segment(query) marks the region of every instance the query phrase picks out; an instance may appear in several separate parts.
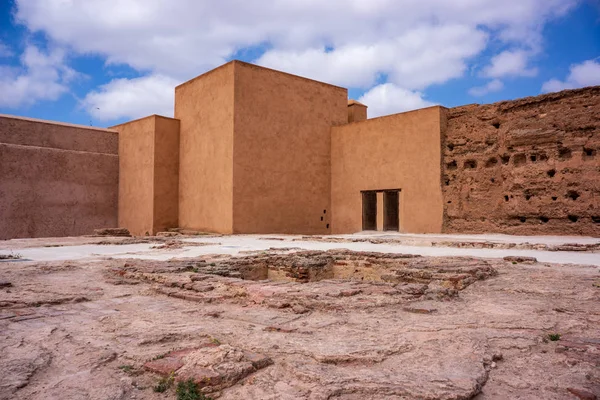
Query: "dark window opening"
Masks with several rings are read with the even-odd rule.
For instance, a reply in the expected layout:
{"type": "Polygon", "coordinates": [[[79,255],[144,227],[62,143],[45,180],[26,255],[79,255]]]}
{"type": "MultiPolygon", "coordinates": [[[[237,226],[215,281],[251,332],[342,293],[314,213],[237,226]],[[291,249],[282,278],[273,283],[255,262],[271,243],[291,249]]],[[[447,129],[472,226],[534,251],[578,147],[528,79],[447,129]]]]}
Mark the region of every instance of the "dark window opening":
{"type": "Polygon", "coordinates": [[[507,203],[509,200],[509,196],[507,195],[505,195],[504,198],[507,203]]]}
{"type": "Polygon", "coordinates": [[[448,163],[447,164],[447,169],[449,170],[453,170],[457,169],[457,162],[454,160],[448,163]]]}
{"type": "Polygon", "coordinates": [[[509,163],[510,159],[510,155],[502,155],[501,158],[501,163],[505,165],[509,163]]]}
{"type": "Polygon", "coordinates": [[[494,122],[492,125],[494,128],[499,129],[501,125],[499,122],[494,122]]]}
{"type": "Polygon", "coordinates": [[[573,215],[569,215],[568,218],[571,222],[577,222],[579,218],[577,216],[573,215]]]}
{"type": "Polygon", "coordinates": [[[554,196],[552,196],[552,200],[555,201],[556,201],[558,197],[554,196]]]}
{"type": "Polygon", "coordinates": [[[492,178],[490,179],[491,183],[495,183],[495,178],[492,178]]]}
{"type": "Polygon", "coordinates": [[[593,222],[596,223],[600,223],[600,216],[593,216],[591,217],[593,222]]]}
{"type": "Polygon", "coordinates": [[[321,222],[322,221],[325,219],[321,216],[320,220],[321,218],[321,222]]]}
{"type": "Polygon", "coordinates": [[[556,170],[554,169],[549,170],[547,171],[547,175],[550,177],[554,177],[556,173],[556,170]]]}
{"type": "Polygon", "coordinates": [[[448,143],[447,146],[450,151],[452,151],[454,148],[454,144],[450,143],[448,143]]]}
{"type": "Polygon", "coordinates": [[[530,194],[526,194],[525,197],[525,198],[528,202],[531,198],[533,196],[530,194]]]}
{"type": "Polygon", "coordinates": [[[531,156],[530,154],[530,159],[532,162],[536,162],[537,160],[537,155],[533,154],[531,156]]]}
{"type": "Polygon", "coordinates": [[[383,227],[384,231],[399,231],[399,191],[385,191],[383,195],[384,211],[384,225],[383,227]]]}
{"type": "Polygon", "coordinates": [[[363,208],[362,225],[362,229],[366,231],[372,231],[377,230],[377,195],[375,191],[369,191],[367,192],[362,192],[362,204],[363,208]]]}
{"type": "Polygon", "coordinates": [[[549,218],[544,216],[540,217],[540,219],[543,223],[547,223],[549,220],[549,218]]]}
{"type": "Polygon", "coordinates": [[[521,223],[525,223],[527,219],[525,218],[527,217],[519,217],[519,219],[521,223]]]}
{"type": "Polygon", "coordinates": [[[323,214],[326,214],[326,210],[323,210],[323,214]]]}
{"type": "Polygon", "coordinates": [[[330,226],[330,224],[327,224],[326,227],[328,230],[330,226]]]}

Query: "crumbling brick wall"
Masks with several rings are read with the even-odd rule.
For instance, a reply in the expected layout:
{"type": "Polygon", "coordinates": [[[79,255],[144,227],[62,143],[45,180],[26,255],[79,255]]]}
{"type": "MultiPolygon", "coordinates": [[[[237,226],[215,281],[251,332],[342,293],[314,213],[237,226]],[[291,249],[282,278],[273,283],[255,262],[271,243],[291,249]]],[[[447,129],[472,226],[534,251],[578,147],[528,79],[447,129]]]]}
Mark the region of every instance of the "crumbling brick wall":
{"type": "Polygon", "coordinates": [[[446,132],[442,141],[442,183],[444,198],[444,232],[476,233],[493,232],[512,234],[525,234],[600,235],[600,86],[485,105],[469,105],[448,110],[446,132]]]}

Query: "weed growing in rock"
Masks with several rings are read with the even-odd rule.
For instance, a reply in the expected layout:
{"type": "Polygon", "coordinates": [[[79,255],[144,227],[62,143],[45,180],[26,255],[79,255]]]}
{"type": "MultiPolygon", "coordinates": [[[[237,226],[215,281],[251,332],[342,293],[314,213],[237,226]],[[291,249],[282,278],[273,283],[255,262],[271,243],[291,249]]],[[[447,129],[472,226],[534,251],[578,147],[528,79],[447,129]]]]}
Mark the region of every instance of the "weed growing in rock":
{"type": "Polygon", "coordinates": [[[561,337],[561,335],[557,333],[552,333],[547,335],[550,341],[559,341],[561,337]]]}
{"type": "Polygon", "coordinates": [[[192,379],[188,379],[187,381],[181,382],[178,385],[176,391],[177,396],[177,400],[212,400],[212,399],[199,392],[198,388],[196,384],[192,379]]]}
{"type": "Polygon", "coordinates": [[[161,378],[157,385],[153,388],[154,392],[162,393],[168,390],[172,385],[174,381],[174,375],[172,372],[169,376],[161,378]]]}
{"type": "Polygon", "coordinates": [[[128,373],[132,372],[134,368],[133,367],[132,365],[122,365],[118,367],[121,370],[127,373],[128,373]]]}

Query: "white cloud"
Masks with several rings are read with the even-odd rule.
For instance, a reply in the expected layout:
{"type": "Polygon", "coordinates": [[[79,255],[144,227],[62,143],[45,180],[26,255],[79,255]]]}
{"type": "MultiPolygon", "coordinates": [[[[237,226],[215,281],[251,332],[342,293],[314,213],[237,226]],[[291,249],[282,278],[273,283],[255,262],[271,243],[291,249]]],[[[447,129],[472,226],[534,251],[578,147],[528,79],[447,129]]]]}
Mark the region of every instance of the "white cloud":
{"type": "MultiPolygon", "coordinates": [[[[52,42],[69,48],[80,54],[95,54],[105,57],[109,64],[126,64],[143,73],[183,81],[219,65],[242,49],[263,47],[269,50],[257,60],[262,64],[340,85],[368,89],[383,77],[400,87],[412,90],[423,90],[430,85],[439,84],[463,75],[471,60],[485,49],[490,39],[509,46],[530,50],[539,45],[542,31],[546,22],[566,12],[580,0],[327,0],[273,0],[262,6],[248,0],[127,0],[17,0],[16,19],[33,32],[43,32],[52,42]]],[[[506,74],[531,74],[534,70],[525,63],[520,68],[495,66],[489,76],[495,79],[503,68],[506,74]]]]}
{"type": "Polygon", "coordinates": [[[542,87],[542,92],[556,92],[567,89],[582,88],[580,87],[600,85],[600,63],[594,60],[587,60],[580,64],[571,65],[569,74],[564,82],[557,79],[552,79],[544,83],[542,87]]]}
{"type": "Polygon", "coordinates": [[[489,93],[501,91],[504,87],[504,83],[496,78],[485,85],[471,88],[469,91],[469,95],[478,97],[483,96],[489,93]]]}
{"type": "Polygon", "coordinates": [[[461,76],[466,68],[466,59],[475,55],[485,48],[487,34],[462,25],[446,25],[433,27],[421,27],[410,30],[393,39],[379,41],[373,45],[351,44],[338,47],[329,52],[324,49],[308,49],[300,52],[279,50],[267,51],[257,62],[258,64],[339,85],[351,87],[367,88],[372,86],[380,74],[387,75],[389,81],[409,89],[422,89],[432,84],[445,82],[449,79],[461,76]]]}
{"type": "Polygon", "coordinates": [[[408,90],[400,87],[392,83],[386,83],[374,87],[363,95],[358,101],[368,106],[368,114],[369,118],[392,114],[431,106],[436,104],[423,99],[421,93],[408,90]]]}
{"type": "Polygon", "coordinates": [[[102,121],[108,121],[120,118],[127,118],[136,119],[151,114],[158,114],[166,116],[173,116],[174,96],[174,87],[181,82],[162,75],[150,75],[133,79],[116,79],[87,94],[81,104],[91,116],[102,121]]]}
{"type": "Polygon", "coordinates": [[[0,66],[0,103],[2,107],[14,108],[31,105],[41,100],[55,100],[68,91],[68,83],[74,79],[79,74],[65,64],[65,52],[60,49],[54,49],[49,52],[44,52],[32,45],[28,45],[20,59],[21,67],[0,66]]]}
{"type": "Polygon", "coordinates": [[[498,78],[508,76],[512,76],[531,77],[536,76],[538,72],[537,68],[532,68],[528,67],[530,53],[523,50],[517,50],[513,51],[505,51],[492,58],[490,65],[483,69],[483,76],[493,78],[498,78]]]}

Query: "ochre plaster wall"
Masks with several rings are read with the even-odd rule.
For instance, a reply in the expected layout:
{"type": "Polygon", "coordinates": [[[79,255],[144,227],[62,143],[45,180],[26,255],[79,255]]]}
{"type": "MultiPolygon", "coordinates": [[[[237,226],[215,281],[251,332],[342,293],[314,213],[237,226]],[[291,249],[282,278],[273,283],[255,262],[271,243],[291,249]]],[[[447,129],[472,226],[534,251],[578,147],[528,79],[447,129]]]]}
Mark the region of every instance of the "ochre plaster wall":
{"type": "Polygon", "coordinates": [[[233,161],[233,230],[237,233],[289,233],[322,234],[329,232],[331,210],[330,203],[330,127],[346,123],[348,118],[346,89],[235,61],[235,106],[233,161]]]}
{"type": "Polygon", "coordinates": [[[210,72],[178,86],[175,91],[175,118],[180,120],[179,211],[179,227],[184,228],[224,233],[231,233],[233,229],[232,211],[233,207],[233,174],[234,70],[234,63],[229,63],[210,72]]]}
{"type": "Polygon", "coordinates": [[[438,106],[349,124],[332,128],[332,188],[331,192],[332,206],[332,233],[354,233],[362,230],[362,190],[400,189],[400,228],[401,232],[422,233],[440,233],[442,228],[442,215],[443,209],[440,173],[441,151],[441,130],[444,125],[445,109],[438,106]]]}
{"type": "Polygon", "coordinates": [[[35,237],[75,236],[94,233],[92,229],[117,226],[118,162],[117,148],[118,144],[117,133],[109,130],[0,115],[0,239],[35,237]]]}
{"type": "Polygon", "coordinates": [[[448,125],[443,146],[444,231],[468,233],[497,232],[512,234],[600,235],[600,86],[487,105],[472,105],[450,109],[448,113],[448,125]]]}
{"type": "Polygon", "coordinates": [[[144,118],[113,127],[119,134],[120,177],[119,182],[119,226],[127,228],[135,236],[149,235],[178,226],[179,134],[179,120],[155,115],[144,118]]]}
{"type": "Polygon", "coordinates": [[[153,233],[154,199],[154,144],[155,116],[150,116],[145,118],[129,122],[112,128],[119,132],[119,213],[119,226],[127,228],[134,235],[142,236],[153,233]]]}

